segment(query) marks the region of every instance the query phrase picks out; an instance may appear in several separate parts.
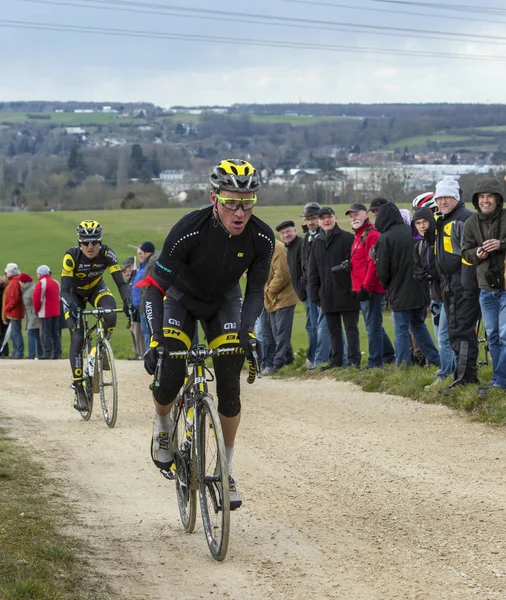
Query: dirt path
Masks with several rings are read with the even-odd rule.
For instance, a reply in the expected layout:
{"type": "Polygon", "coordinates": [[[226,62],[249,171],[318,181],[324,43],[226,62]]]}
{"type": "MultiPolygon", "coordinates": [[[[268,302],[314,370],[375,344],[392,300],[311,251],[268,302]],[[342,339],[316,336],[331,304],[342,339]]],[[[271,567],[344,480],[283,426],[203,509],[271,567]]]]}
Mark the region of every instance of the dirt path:
{"type": "Polygon", "coordinates": [[[217,564],[210,558],[199,521],[194,535],[182,533],[172,482],[165,481],[151,464],[149,447],[152,410],[147,389],[149,380],[140,363],[119,361],[120,411],[116,428],[109,431],[98,414],[85,424],[71,407],[67,361],[48,362],[0,361],[1,392],[0,409],[11,418],[12,430],[45,464],[77,518],[71,533],[86,540],[94,551],[93,564],[113,584],[113,597],[128,600],[258,599],[421,600],[506,599],[506,432],[470,422],[440,406],[426,406],[394,397],[361,392],[357,387],[344,383],[265,379],[251,387],[244,384],[243,423],[234,461],[234,468],[244,499],[243,507],[232,516],[231,544],[225,563],[217,564]]]}

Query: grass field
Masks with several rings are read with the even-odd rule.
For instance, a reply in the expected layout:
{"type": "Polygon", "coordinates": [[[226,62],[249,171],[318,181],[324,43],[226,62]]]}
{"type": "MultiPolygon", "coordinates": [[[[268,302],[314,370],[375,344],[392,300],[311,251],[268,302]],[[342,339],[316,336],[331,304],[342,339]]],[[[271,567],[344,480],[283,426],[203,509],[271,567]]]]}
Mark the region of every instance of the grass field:
{"type": "MultiPolygon", "coordinates": [[[[283,115],[258,115],[253,114],[247,115],[251,121],[262,123],[283,123],[295,126],[302,125],[310,125],[322,122],[338,122],[348,120],[356,120],[360,117],[336,116],[305,116],[283,115]]],[[[187,113],[177,113],[171,118],[175,121],[198,124],[200,120],[200,115],[187,113]]],[[[241,119],[244,115],[223,115],[228,118],[237,119],[241,119]]]]}
{"type": "MultiPolygon", "coordinates": [[[[54,276],[59,279],[62,259],[66,250],[76,243],[76,225],[85,218],[94,218],[100,221],[104,229],[104,242],[113,248],[121,262],[128,256],[135,255],[135,247],[147,240],[151,240],[159,251],[169,230],[189,209],[169,209],[104,211],[90,215],[87,211],[41,213],[37,212],[1,213],[2,233],[2,249],[0,253],[0,261],[2,268],[9,262],[16,262],[22,271],[26,272],[36,279],[36,268],[41,264],[48,264],[54,276]]],[[[260,207],[255,208],[256,215],[270,224],[273,228],[283,220],[293,219],[300,233],[302,206],[280,206],[260,207]]],[[[126,319],[120,314],[117,329],[113,338],[113,347],[118,358],[126,358],[131,355],[130,333],[125,329],[126,319]]],[[[303,303],[297,303],[292,341],[295,350],[308,347],[305,329],[305,311],[303,303]]],[[[344,216],[347,205],[334,206],[340,225],[346,229],[350,229],[348,218],[344,216]]],[[[116,287],[109,273],[105,273],[105,280],[118,299],[116,287]]],[[[68,348],[69,335],[65,330],[63,335],[64,351],[68,348]]],[[[362,349],[366,350],[365,329],[361,326],[362,349]]],[[[392,332],[391,320],[387,317],[386,330],[392,332]]]]}
{"type": "MultiPolygon", "coordinates": [[[[491,142],[490,137],[483,137],[478,135],[468,135],[439,133],[428,135],[419,135],[401,139],[395,142],[390,143],[387,148],[390,150],[401,149],[408,147],[411,151],[425,146],[429,143],[447,143],[458,142],[462,144],[462,147],[466,147],[467,143],[471,143],[475,144],[477,140],[484,143],[482,144],[488,148],[497,149],[497,145],[489,143],[491,142]]],[[[470,148],[475,149],[473,144],[470,148]]]]}
{"type": "Polygon", "coordinates": [[[93,125],[102,125],[111,123],[118,124],[122,123],[129,124],[135,123],[142,124],[146,122],[144,119],[120,118],[118,114],[112,113],[74,113],[68,112],[58,113],[52,112],[36,113],[34,112],[30,113],[11,111],[0,111],[0,123],[10,123],[37,124],[42,125],[47,123],[54,124],[60,124],[66,126],[93,125]],[[49,116],[49,119],[35,118],[30,118],[29,114],[36,117],[45,116],[49,116]]]}

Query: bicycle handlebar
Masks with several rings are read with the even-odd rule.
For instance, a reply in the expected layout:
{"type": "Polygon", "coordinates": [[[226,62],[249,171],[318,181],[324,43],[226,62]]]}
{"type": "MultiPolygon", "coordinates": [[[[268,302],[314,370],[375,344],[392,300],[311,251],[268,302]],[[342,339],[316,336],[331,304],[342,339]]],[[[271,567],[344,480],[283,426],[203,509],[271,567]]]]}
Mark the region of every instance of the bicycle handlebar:
{"type": "Polygon", "coordinates": [[[91,310],[83,310],[78,312],[83,315],[89,315],[100,316],[108,314],[123,312],[123,309],[119,308],[112,309],[100,308],[99,306],[99,308],[91,310]]]}
{"type": "MultiPolygon", "coordinates": [[[[242,347],[235,347],[210,349],[202,345],[196,346],[187,351],[168,351],[167,353],[161,345],[157,347],[157,361],[152,384],[148,387],[152,390],[160,386],[160,377],[164,354],[169,358],[187,360],[189,364],[194,364],[199,361],[222,355],[240,355],[245,353],[242,347]]],[[[256,347],[256,340],[251,340],[250,345],[252,356],[252,360],[248,360],[249,365],[247,383],[252,384],[256,377],[261,378],[259,359],[256,347]]]]}

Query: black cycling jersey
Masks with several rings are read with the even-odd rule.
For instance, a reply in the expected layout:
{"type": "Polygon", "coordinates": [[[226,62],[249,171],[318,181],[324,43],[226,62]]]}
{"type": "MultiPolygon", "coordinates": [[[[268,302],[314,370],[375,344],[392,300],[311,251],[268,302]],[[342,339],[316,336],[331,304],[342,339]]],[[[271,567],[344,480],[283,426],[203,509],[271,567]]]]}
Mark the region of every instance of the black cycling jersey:
{"type": "Polygon", "coordinates": [[[98,254],[94,259],[88,259],[78,246],[74,246],[67,251],[64,255],[61,282],[61,295],[65,300],[69,300],[69,294],[73,291],[81,297],[89,297],[102,279],[104,272],[109,269],[123,300],[127,297],[130,297],[130,289],[128,285],[124,280],[118,260],[113,250],[106,245],[102,245],[98,254]]]}
{"type": "Polygon", "coordinates": [[[158,286],[149,285],[146,295],[146,311],[151,332],[161,332],[163,312],[161,290],[166,290],[173,285],[182,293],[180,301],[197,319],[208,319],[227,301],[230,291],[237,287],[242,274],[247,271],[247,283],[241,318],[241,330],[253,331],[255,323],[263,308],[263,292],[268,276],[274,245],[274,235],[272,229],[253,214],[241,234],[232,236],[215,220],[212,206],[187,214],[173,227],[166,239],[152,277],[158,286]]]}

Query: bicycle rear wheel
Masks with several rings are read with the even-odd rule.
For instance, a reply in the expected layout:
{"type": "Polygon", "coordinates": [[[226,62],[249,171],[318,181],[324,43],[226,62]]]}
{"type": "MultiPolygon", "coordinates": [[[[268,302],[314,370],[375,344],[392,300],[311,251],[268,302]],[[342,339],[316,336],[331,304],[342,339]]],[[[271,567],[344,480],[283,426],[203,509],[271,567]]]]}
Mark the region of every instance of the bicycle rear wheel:
{"type": "Polygon", "coordinates": [[[213,400],[211,396],[204,396],[198,403],[198,417],[199,429],[197,437],[197,450],[199,493],[203,525],[208,545],[213,558],[218,561],[222,561],[225,557],[228,549],[230,528],[230,501],[229,480],[223,435],[218,413],[213,400]]]}
{"type": "Polygon", "coordinates": [[[93,407],[93,378],[89,376],[89,356],[91,351],[92,343],[90,338],[86,338],[85,341],[82,353],[83,384],[88,400],[88,410],[84,411],[79,411],[83,420],[87,421],[91,418],[93,407]]]}
{"type": "Polygon", "coordinates": [[[176,470],[176,492],[181,521],[184,529],[188,533],[192,533],[195,527],[196,517],[196,494],[197,490],[196,481],[196,464],[195,455],[192,437],[193,433],[189,431],[187,436],[185,403],[183,398],[179,397],[174,406],[172,414],[173,429],[172,444],[174,452],[174,458],[176,470]]]}
{"type": "Polygon", "coordinates": [[[99,385],[99,391],[103,418],[108,427],[112,428],[116,424],[118,405],[118,397],[117,382],[113,352],[110,343],[106,338],[100,341],[100,350],[99,352],[100,358],[97,362],[96,369],[98,369],[99,385]]]}

